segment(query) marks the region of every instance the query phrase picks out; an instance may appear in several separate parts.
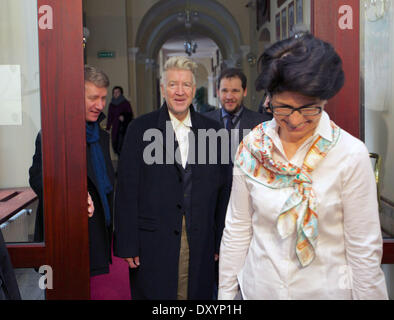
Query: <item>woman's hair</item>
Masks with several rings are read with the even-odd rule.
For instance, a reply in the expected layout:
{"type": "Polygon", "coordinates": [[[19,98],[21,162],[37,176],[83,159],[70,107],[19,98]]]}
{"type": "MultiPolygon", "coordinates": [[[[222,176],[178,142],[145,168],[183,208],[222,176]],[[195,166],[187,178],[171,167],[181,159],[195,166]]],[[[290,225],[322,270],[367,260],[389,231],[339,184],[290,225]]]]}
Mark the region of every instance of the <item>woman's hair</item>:
{"type": "Polygon", "coordinates": [[[115,86],[114,88],[113,86],[112,92],[112,96],[114,92],[117,88],[120,92],[122,96],[123,95],[123,91],[124,92],[122,87],[120,86],[115,86]]]}
{"type": "Polygon", "coordinates": [[[257,92],[263,89],[272,95],[278,93],[287,91],[296,92],[306,96],[318,98],[322,100],[329,99],[339,92],[344,83],[344,73],[342,69],[342,60],[330,44],[315,37],[308,33],[303,34],[298,34],[288,39],[277,42],[267,49],[260,57],[258,62],[260,74],[255,83],[257,92]]]}

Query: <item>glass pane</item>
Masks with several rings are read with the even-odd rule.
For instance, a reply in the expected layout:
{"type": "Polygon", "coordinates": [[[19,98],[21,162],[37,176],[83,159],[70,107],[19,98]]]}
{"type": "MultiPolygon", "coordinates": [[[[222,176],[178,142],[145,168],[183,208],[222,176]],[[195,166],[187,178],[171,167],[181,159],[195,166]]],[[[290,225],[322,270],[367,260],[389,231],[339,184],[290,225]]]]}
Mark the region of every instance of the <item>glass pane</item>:
{"type": "Polygon", "coordinates": [[[370,153],[378,154],[381,159],[379,174],[380,214],[383,236],[387,238],[394,236],[394,198],[393,194],[394,186],[394,171],[392,167],[394,160],[394,150],[393,146],[394,132],[394,93],[393,86],[394,66],[392,55],[394,48],[394,9],[391,1],[381,0],[362,0],[360,29],[361,39],[361,94],[364,101],[365,119],[365,141],[370,153]]]}
{"type": "MultiPolygon", "coordinates": [[[[42,234],[35,233],[36,225],[42,227],[42,209],[37,218],[38,197],[30,187],[29,182],[29,169],[32,165],[33,154],[35,153],[35,139],[41,128],[40,107],[40,90],[38,44],[37,5],[37,1],[27,0],[0,0],[0,7],[0,144],[0,227],[6,242],[30,242],[34,240],[42,240],[42,234]]],[[[43,186],[40,172],[37,185],[43,186]]],[[[37,166],[41,169],[41,160],[37,166]]]]}

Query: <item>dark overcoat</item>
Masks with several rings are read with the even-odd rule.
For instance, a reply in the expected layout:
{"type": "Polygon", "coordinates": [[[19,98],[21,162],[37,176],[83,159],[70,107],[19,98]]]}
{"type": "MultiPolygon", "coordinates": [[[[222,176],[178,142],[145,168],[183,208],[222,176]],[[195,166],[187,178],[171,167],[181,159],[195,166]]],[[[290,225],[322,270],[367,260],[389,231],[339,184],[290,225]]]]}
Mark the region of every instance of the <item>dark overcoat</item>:
{"type": "MultiPolygon", "coordinates": [[[[132,299],[177,299],[178,269],[183,214],[185,214],[190,252],[188,294],[188,299],[212,299],[214,284],[214,254],[218,253],[230,191],[231,166],[227,164],[208,164],[195,163],[191,165],[192,175],[191,212],[185,212],[183,205],[183,192],[182,175],[178,165],[173,163],[149,163],[149,155],[164,152],[163,160],[173,157],[174,153],[169,136],[174,135],[166,103],[158,110],[140,117],[132,122],[127,131],[125,142],[119,163],[115,208],[114,255],[125,258],[140,256],[140,266],[136,269],[129,269],[132,299]],[[149,146],[161,139],[148,138],[156,133],[164,139],[156,145],[161,146],[153,152],[149,146]]],[[[190,107],[192,130],[197,141],[197,129],[220,129],[218,123],[199,114],[190,107]]],[[[193,147],[189,142],[189,156],[193,149],[197,158],[205,154],[204,159],[209,159],[208,142],[205,148],[198,149],[198,143],[193,147]]],[[[219,147],[211,151],[217,155],[220,163],[219,147]]]]}
{"type": "MultiPolygon", "coordinates": [[[[105,222],[104,210],[101,201],[97,188],[97,184],[90,157],[90,148],[87,143],[86,157],[87,155],[87,169],[88,189],[93,201],[95,209],[93,217],[89,218],[89,239],[90,261],[90,272],[91,276],[109,272],[109,264],[111,261],[111,247],[112,231],[113,225],[106,227],[105,222]]],[[[36,147],[32,165],[29,171],[29,184],[38,196],[39,200],[39,205],[37,211],[34,241],[43,241],[43,196],[42,173],[41,138],[41,131],[37,136],[35,145],[36,147]]],[[[109,150],[109,134],[100,128],[100,138],[99,142],[104,156],[107,173],[112,186],[114,184],[114,172],[109,150]]],[[[108,201],[111,212],[111,222],[113,219],[113,192],[108,195],[108,201]]]]}
{"type": "Polygon", "coordinates": [[[32,165],[29,169],[29,183],[31,187],[37,195],[39,200],[37,209],[36,214],[35,223],[34,238],[34,242],[44,242],[44,227],[43,204],[43,187],[42,164],[42,151],[41,134],[41,130],[37,135],[35,142],[35,153],[33,156],[32,165]]]}

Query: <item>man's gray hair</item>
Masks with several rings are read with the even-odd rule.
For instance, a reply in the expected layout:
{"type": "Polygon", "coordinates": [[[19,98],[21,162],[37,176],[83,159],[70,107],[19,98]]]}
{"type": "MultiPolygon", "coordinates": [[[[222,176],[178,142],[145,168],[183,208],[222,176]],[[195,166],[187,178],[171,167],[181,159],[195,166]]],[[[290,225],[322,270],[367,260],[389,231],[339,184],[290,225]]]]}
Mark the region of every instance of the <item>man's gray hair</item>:
{"type": "Polygon", "coordinates": [[[110,84],[109,78],[108,77],[104,72],[93,66],[87,65],[85,65],[84,70],[84,76],[85,82],[90,82],[92,83],[96,86],[100,88],[108,88],[110,84]]]}
{"type": "Polygon", "coordinates": [[[166,81],[165,76],[166,78],[166,72],[171,69],[185,70],[192,71],[193,81],[194,86],[196,84],[196,80],[195,75],[197,71],[198,66],[197,63],[190,59],[184,56],[174,56],[169,58],[166,62],[164,66],[164,71],[162,77],[162,82],[164,85],[166,81]]]}

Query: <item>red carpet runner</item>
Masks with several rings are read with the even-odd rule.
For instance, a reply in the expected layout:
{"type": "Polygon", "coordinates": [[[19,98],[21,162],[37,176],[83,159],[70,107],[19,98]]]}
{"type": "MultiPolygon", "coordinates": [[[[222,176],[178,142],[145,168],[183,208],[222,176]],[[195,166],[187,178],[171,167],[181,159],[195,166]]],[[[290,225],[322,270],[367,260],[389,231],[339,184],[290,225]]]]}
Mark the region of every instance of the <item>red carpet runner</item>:
{"type": "Polygon", "coordinates": [[[129,277],[128,264],[123,259],[116,257],[112,256],[112,263],[110,266],[110,270],[109,274],[100,275],[96,276],[90,278],[91,296],[91,300],[129,300],[131,299],[129,283],[129,277]]]}

